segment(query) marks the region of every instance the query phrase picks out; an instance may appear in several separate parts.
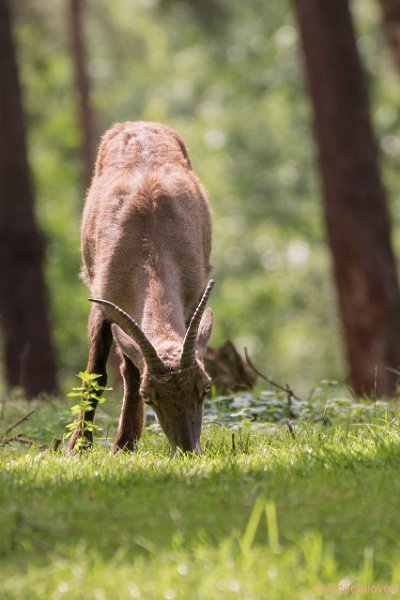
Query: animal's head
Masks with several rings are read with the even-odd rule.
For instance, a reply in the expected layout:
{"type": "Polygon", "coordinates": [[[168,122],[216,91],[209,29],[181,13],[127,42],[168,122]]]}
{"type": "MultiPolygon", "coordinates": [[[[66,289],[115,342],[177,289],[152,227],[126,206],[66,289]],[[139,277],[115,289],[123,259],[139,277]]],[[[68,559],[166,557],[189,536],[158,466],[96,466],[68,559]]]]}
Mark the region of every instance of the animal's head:
{"type": "Polygon", "coordinates": [[[182,344],[178,345],[174,342],[165,342],[156,350],[140,327],[131,316],[114,304],[102,299],[90,299],[93,301],[110,307],[114,313],[117,324],[112,325],[114,338],[122,350],[140,370],[141,374],[140,392],[144,400],[153,410],[175,453],[178,448],[185,452],[194,452],[201,454],[200,438],[204,399],[210,390],[211,380],[204,369],[203,360],[212,329],[212,310],[205,308],[214,283],[211,279],[194,313],[182,344]]]}

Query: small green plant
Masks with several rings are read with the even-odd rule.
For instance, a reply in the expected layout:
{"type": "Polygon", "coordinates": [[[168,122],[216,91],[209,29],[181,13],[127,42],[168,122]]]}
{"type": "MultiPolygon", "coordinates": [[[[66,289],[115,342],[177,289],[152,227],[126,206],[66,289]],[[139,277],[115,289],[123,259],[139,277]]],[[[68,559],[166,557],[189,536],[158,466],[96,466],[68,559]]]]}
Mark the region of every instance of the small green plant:
{"type": "Polygon", "coordinates": [[[82,380],[82,385],[78,387],[73,387],[71,392],[67,394],[70,397],[80,397],[80,403],[73,405],[70,409],[75,418],[73,422],[67,425],[68,432],[65,436],[65,440],[71,437],[75,430],[79,430],[80,434],[75,445],[75,449],[79,450],[87,446],[87,433],[91,434],[98,428],[92,421],[85,419],[85,414],[93,409],[93,400],[100,404],[106,402],[102,392],[111,391],[112,388],[101,386],[97,381],[102,375],[89,373],[85,371],[78,373],[77,377],[82,380]]]}

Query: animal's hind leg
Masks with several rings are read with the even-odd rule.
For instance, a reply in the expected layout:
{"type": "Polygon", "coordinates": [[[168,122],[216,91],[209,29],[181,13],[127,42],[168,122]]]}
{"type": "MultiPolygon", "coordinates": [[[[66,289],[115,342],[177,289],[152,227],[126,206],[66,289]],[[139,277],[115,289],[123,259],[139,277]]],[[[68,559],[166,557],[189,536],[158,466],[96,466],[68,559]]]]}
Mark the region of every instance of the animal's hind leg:
{"type": "MultiPolygon", "coordinates": [[[[101,309],[97,306],[93,306],[90,313],[88,326],[89,342],[89,357],[86,370],[88,373],[99,374],[98,383],[102,386],[106,386],[107,380],[106,365],[112,342],[111,325],[109,321],[105,320],[101,309]]],[[[93,441],[93,434],[85,426],[85,422],[89,424],[93,422],[98,401],[92,399],[92,409],[80,414],[78,427],[74,432],[69,443],[69,448],[73,449],[78,438],[82,437],[82,432],[85,439],[86,445],[91,445],[93,441]]]]}
{"type": "Polygon", "coordinates": [[[144,420],[144,410],[143,401],[140,394],[140,372],[134,365],[129,358],[124,355],[122,357],[121,372],[124,382],[124,395],[118,431],[113,446],[114,453],[120,449],[128,451],[134,451],[143,432],[144,420]]]}

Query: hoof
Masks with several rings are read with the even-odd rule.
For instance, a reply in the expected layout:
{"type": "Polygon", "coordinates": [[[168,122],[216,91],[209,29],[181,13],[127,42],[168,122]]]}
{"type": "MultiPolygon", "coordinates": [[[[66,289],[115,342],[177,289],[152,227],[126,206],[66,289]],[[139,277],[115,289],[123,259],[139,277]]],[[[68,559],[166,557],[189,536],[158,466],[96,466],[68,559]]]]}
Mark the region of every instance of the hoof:
{"type": "Polygon", "coordinates": [[[115,440],[112,449],[114,454],[120,451],[131,453],[137,450],[137,442],[134,440],[126,438],[122,438],[115,440]]]}

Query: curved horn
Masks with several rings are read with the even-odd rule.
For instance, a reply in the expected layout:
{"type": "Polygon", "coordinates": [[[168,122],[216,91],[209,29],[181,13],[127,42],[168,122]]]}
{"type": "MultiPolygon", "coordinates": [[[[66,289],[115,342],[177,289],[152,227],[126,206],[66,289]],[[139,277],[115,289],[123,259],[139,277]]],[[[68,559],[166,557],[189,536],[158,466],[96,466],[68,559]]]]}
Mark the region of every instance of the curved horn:
{"type": "Polygon", "coordinates": [[[133,338],[133,339],[138,345],[142,353],[150,374],[160,374],[166,372],[166,367],[158,355],[155,349],[138,324],[129,314],[113,303],[104,299],[94,298],[89,298],[89,301],[110,307],[113,310],[121,317],[125,325],[125,332],[133,338]]]}
{"type": "Polygon", "coordinates": [[[199,326],[203,314],[210,294],[215,283],[215,280],[210,280],[204,293],[192,317],[184,339],[180,364],[181,369],[193,366],[195,362],[195,356],[197,336],[199,326]]]}

